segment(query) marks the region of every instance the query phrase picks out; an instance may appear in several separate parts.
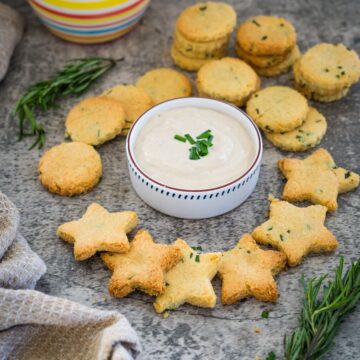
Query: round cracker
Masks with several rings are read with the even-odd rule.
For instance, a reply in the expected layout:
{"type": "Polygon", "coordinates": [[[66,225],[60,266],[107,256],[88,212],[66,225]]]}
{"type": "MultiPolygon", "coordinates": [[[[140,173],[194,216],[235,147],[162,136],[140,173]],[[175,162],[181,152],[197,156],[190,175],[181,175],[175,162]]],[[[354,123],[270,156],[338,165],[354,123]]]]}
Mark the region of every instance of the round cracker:
{"type": "Polygon", "coordinates": [[[300,126],[305,120],[309,109],[307,101],[305,97],[294,89],[284,86],[271,86],[257,92],[251,96],[250,100],[246,103],[246,111],[260,128],[265,131],[278,133],[290,131],[300,126]]]}
{"type": "MultiPolygon", "coordinates": [[[[202,59],[198,58],[194,58],[188,57],[183,54],[176,48],[175,44],[173,44],[171,50],[171,56],[173,60],[174,64],[183,69],[189,71],[195,71],[199,70],[202,66],[212,60],[207,58],[202,59]]],[[[222,55],[225,56],[225,53],[222,55]]]]}
{"type": "Polygon", "coordinates": [[[322,90],[329,92],[330,91],[336,92],[345,89],[358,81],[360,76],[360,61],[356,52],[346,47],[342,44],[336,44],[322,43],[316,45],[308,50],[306,52],[299,60],[298,70],[303,78],[316,92],[320,94],[322,90]]]}
{"type": "Polygon", "coordinates": [[[314,88],[311,84],[307,83],[305,79],[302,76],[299,70],[299,60],[294,65],[293,69],[294,77],[294,86],[296,90],[297,90],[309,99],[313,99],[320,102],[330,102],[338,100],[345,96],[349,92],[349,87],[339,90],[330,90],[314,88]]]}
{"type": "Polygon", "coordinates": [[[65,196],[71,196],[87,192],[93,188],[99,181],[102,175],[102,165],[100,156],[92,146],[79,142],[73,142],[69,143],[64,143],[55,146],[44,153],[39,162],[38,169],[40,182],[51,192],[65,196]]]}
{"type": "Polygon", "coordinates": [[[287,55],[282,55],[278,56],[274,55],[266,56],[265,55],[261,56],[256,56],[248,53],[242,49],[240,45],[236,42],[235,49],[235,50],[238,56],[246,62],[250,64],[252,66],[260,67],[261,68],[265,68],[276,65],[280,63],[284,60],[287,55]]]}
{"type": "Polygon", "coordinates": [[[281,133],[265,133],[267,139],[276,146],[283,150],[290,151],[305,151],[316,146],[321,141],[325,134],[327,129],[327,123],[325,117],[315,109],[310,106],[308,114],[303,124],[299,127],[289,132],[281,133]]]}
{"type": "Polygon", "coordinates": [[[196,42],[186,39],[179,31],[175,31],[174,36],[174,44],[178,51],[186,56],[194,58],[208,58],[212,56],[218,56],[218,54],[224,51],[228,44],[229,40],[229,35],[214,41],[200,42],[196,42]]]}
{"type": "Polygon", "coordinates": [[[243,106],[251,94],[260,88],[260,80],[255,71],[246,63],[236,58],[226,57],[220,60],[213,60],[204,65],[199,71],[197,77],[197,86],[200,94],[213,98],[227,101],[239,106],[243,106]]]}
{"type": "Polygon", "coordinates": [[[239,26],[236,37],[238,43],[243,50],[250,54],[258,56],[268,55],[283,55],[289,52],[296,44],[296,32],[293,26],[290,22],[283,18],[272,16],[257,16],[248,19],[239,26]]]}
{"type": "Polygon", "coordinates": [[[125,113],[121,104],[117,100],[102,96],[95,97],[90,97],[81,101],[70,110],[67,116],[65,124],[66,128],[66,133],[73,141],[77,141],[92,145],[98,145],[112,139],[121,133],[121,131],[125,123],[125,113]]]}
{"type": "Polygon", "coordinates": [[[149,95],[141,88],[137,87],[133,85],[119,85],[107,90],[102,93],[102,96],[105,96],[117,101],[121,104],[125,112],[125,121],[131,123],[138,119],[140,116],[152,106],[153,106],[153,102],[149,95]]]}
{"type": "Polygon", "coordinates": [[[300,58],[301,54],[299,49],[297,45],[294,48],[282,62],[276,65],[265,68],[261,68],[259,67],[253,66],[254,70],[261,76],[270,77],[277,76],[290,70],[296,61],[300,58]]]}
{"type": "Polygon", "coordinates": [[[192,87],[190,82],[188,78],[184,75],[177,71],[170,68],[159,68],[148,71],[138,79],[136,83],[137,86],[144,89],[148,94],[151,98],[155,104],[171,99],[190,96],[192,92],[192,87]]]}
{"type": "Polygon", "coordinates": [[[176,21],[176,28],[186,39],[196,42],[202,42],[218,40],[226,36],[232,32],[236,23],[236,13],[231,5],[220,2],[203,2],[186,8],[179,16],[176,21]]]}

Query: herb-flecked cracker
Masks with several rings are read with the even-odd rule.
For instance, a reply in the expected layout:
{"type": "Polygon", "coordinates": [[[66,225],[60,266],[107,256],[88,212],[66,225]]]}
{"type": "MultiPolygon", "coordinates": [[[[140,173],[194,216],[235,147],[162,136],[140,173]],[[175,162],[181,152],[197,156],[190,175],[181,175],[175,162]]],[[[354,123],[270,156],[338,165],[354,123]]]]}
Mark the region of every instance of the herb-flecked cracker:
{"type": "Polygon", "coordinates": [[[360,76],[360,61],[356,52],[341,44],[320,43],[307,50],[305,54],[299,59],[299,70],[304,80],[318,93],[322,90],[331,91],[339,91],[349,87],[358,81],[360,76]]]}
{"type": "Polygon", "coordinates": [[[144,89],[154,102],[156,104],[160,103],[167,100],[180,97],[185,97],[190,96],[192,92],[192,88],[191,84],[189,80],[186,76],[179,72],[170,68],[159,68],[148,71],[138,79],[136,83],[137,86],[144,89]]]}
{"type": "Polygon", "coordinates": [[[260,87],[260,79],[252,68],[246,63],[239,59],[230,57],[226,57],[219,60],[213,60],[202,66],[197,75],[197,86],[200,94],[209,97],[230,102],[238,106],[244,105],[251,94],[258,90],[260,87]]]}
{"type": "Polygon", "coordinates": [[[92,146],[79,142],[73,142],[69,143],[63,143],[55,146],[45,152],[41,158],[38,165],[39,179],[45,188],[54,193],[65,196],[72,196],[84,193],[90,190],[99,182],[102,175],[102,164],[100,156],[96,150],[92,146]]]}
{"type": "Polygon", "coordinates": [[[250,234],[245,234],[234,248],[223,253],[220,267],[218,272],[219,276],[222,280],[221,300],[223,304],[231,304],[239,300],[252,296],[261,301],[276,301],[278,297],[278,291],[274,276],[284,269],[286,262],[286,256],[281,252],[269,250],[265,251],[260,248],[250,234]]]}
{"type": "Polygon", "coordinates": [[[76,260],[81,261],[89,258],[99,251],[107,251],[123,253],[129,251],[130,247],[126,234],[133,230],[139,221],[136,213],[131,211],[126,211],[110,213],[100,205],[96,203],[92,203],[87,209],[85,213],[81,219],[64,223],[57,228],[57,235],[65,241],[74,244],[74,256],[76,260]]]}
{"type": "Polygon", "coordinates": [[[226,50],[229,40],[229,36],[225,36],[222,38],[216,40],[203,42],[196,42],[189,40],[180,33],[179,31],[175,30],[174,37],[174,43],[176,47],[180,52],[184,54],[188,54],[188,57],[197,58],[208,58],[207,54],[215,54],[222,53],[225,48],[226,50]]]}
{"type": "Polygon", "coordinates": [[[283,18],[272,16],[257,16],[248,19],[239,26],[236,37],[237,42],[242,49],[247,52],[254,55],[283,55],[293,49],[296,43],[296,32],[293,26],[290,22],[283,18]]]}
{"type": "Polygon", "coordinates": [[[301,125],[305,120],[309,110],[308,103],[305,97],[295,90],[285,86],[270,86],[259,91],[252,95],[246,105],[246,111],[260,128],[265,131],[278,133],[283,132],[290,131],[301,125]]]}
{"type": "Polygon", "coordinates": [[[123,128],[123,130],[130,127],[126,127],[126,123],[132,123],[136,120],[146,111],[153,105],[153,102],[149,95],[141,88],[137,87],[133,85],[118,85],[107,90],[102,93],[102,96],[106,96],[119,102],[122,106],[125,112],[125,120],[126,122],[123,128]]]}
{"type": "Polygon", "coordinates": [[[183,54],[176,48],[175,44],[173,44],[171,48],[171,56],[174,63],[176,65],[182,69],[189,71],[195,71],[199,70],[202,66],[212,60],[211,58],[194,58],[188,57],[183,54]]]}
{"type": "Polygon", "coordinates": [[[322,139],[326,132],[327,126],[327,122],[324,116],[311,106],[306,118],[303,124],[299,127],[294,130],[288,132],[280,133],[273,133],[265,132],[265,135],[268,140],[276,146],[283,150],[290,151],[305,151],[317,145],[322,139]]]}
{"type": "Polygon", "coordinates": [[[231,5],[221,2],[213,2],[208,2],[198,3],[187,8],[180,14],[176,21],[176,28],[183,36],[192,41],[197,42],[202,42],[211,41],[223,38],[232,32],[236,23],[236,13],[231,5]]]}
{"type": "Polygon", "coordinates": [[[320,204],[326,206],[328,210],[334,212],[337,208],[337,199],[338,193],[353,190],[358,184],[358,178],[354,172],[353,175],[351,186],[345,177],[345,173],[350,174],[347,170],[343,172],[344,176],[343,180],[340,179],[341,175],[331,155],[327,150],[320,148],[314,152],[308,157],[303,160],[286,158],[278,161],[278,166],[280,170],[287,179],[283,192],[283,198],[288,201],[310,201],[316,204],[320,204]]]}
{"type": "Polygon", "coordinates": [[[174,244],[180,248],[183,255],[183,259],[165,275],[166,287],[164,293],[158,296],[154,303],[155,310],[160,313],[168,309],[174,309],[185,303],[188,303],[199,307],[214,308],[216,301],[216,296],[211,281],[216,274],[220,265],[221,257],[221,253],[207,253],[201,254],[194,250],[182,239],[178,239],[174,244]]]}
{"type": "Polygon", "coordinates": [[[111,295],[117,297],[123,297],[137,289],[145,292],[150,295],[158,295],[164,292],[165,286],[164,274],[168,271],[181,260],[182,254],[179,248],[173,244],[171,245],[155,243],[149,232],[144,230],[139,230],[130,244],[130,248],[128,252],[123,254],[108,252],[101,254],[101,258],[106,265],[113,273],[108,286],[111,295]]]}
{"type": "Polygon", "coordinates": [[[294,64],[299,58],[301,55],[300,51],[298,47],[299,46],[295,46],[293,50],[285,57],[283,61],[275,65],[270,66],[265,68],[254,66],[253,67],[254,69],[260,76],[269,77],[277,76],[290,70],[294,64]]]}
{"type": "Polygon", "coordinates": [[[270,245],[285,253],[289,266],[297,266],[307,254],[311,252],[316,253],[327,252],[335,250],[338,244],[335,237],[324,225],[327,209],[324,205],[313,205],[302,208],[293,205],[285,201],[281,201],[277,199],[272,199],[270,206],[269,220],[257,227],[252,233],[253,237],[259,244],[270,245]]]}
{"type": "Polygon", "coordinates": [[[65,127],[66,125],[66,133],[73,141],[77,141],[92,145],[98,145],[110,140],[120,134],[125,123],[125,113],[121,104],[117,101],[106,97],[98,96],[96,97],[90,97],[81,101],[70,110],[66,118],[65,127]]]}

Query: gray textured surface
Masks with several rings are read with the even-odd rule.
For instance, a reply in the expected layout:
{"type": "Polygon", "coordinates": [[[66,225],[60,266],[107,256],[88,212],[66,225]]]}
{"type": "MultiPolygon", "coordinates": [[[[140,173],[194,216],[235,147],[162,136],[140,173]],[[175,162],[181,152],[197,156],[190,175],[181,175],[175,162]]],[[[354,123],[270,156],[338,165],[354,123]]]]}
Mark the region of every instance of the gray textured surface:
{"type": "MultiPolygon", "coordinates": [[[[271,349],[281,356],[283,335],[296,325],[303,293],[298,284],[302,272],[308,277],[322,274],[334,268],[340,254],[345,255],[347,262],[360,256],[358,212],[360,208],[359,191],[340,196],[338,212],[327,217],[327,225],[338,237],[340,246],[335,254],[306,258],[302,265],[280,275],[278,280],[281,296],[276,305],[261,303],[252,299],[225,307],[218,304],[212,311],[184,305],[165,319],[153,312],[151,297],[136,293],[124,299],[111,299],[107,291],[107,282],[110,275],[97,256],[87,262],[77,263],[73,259],[71,246],[55,237],[55,230],[60,223],[79,217],[90,202],[95,201],[112,210],[130,209],[139,212],[140,226],[149,229],[158,241],[171,242],[179,235],[193,244],[198,244],[208,251],[225,250],[233,246],[241,234],[248,232],[265,219],[268,192],[280,196],[283,182],[275,164],[285,154],[275,149],[266,141],[261,177],[254,193],[241,207],[221,217],[198,221],[179,220],[162,215],[150,208],[137,198],[129,182],[124,151],[124,138],[118,138],[100,147],[104,168],[104,176],[100,184],[89,194],[73,198],[58,197],[45,191],[37,180],[37,162],[44,150],[26,151],[31,139],[21,143],[16,142],[17,123],[10,115],[14,102],[30,83],[44,79],[68,59],[94,55],[125,57],[125,61],[93,87],[87,95],[95,94],[114,84],[132,82],[143,72],[156,66],[171,66],[169,51],[174,20],[181,9],[193,1],[153,1],[141,25],[124,38],[102,46],[87,46],[73,45],[54,38],[38,21],[24,1],[7,1],[16,5],[26,17],[27,25],[25,36],[15,54],[8,75],[0,85],[0,189],[8,195],[20,209],[22,216],[21,230],[32,246],[46,262],[48,270],[36,287],[46,293],[71,299],[95,307],[118,310],[125,314],[141,336],[144,349],[143,359],[253,359],[258,355],[263,360],[271,349]],[[270,310],[270,318],[266,320],[260,317],[263,309],[270,310]],[[255,333],[255,327],[262,329],[260,334],[255,333]]],[[[325,0],[319,1],[259,1],[234,1],[239,22],[249,16],[261,13],[283,15],[293,22],[298,32],[299,43],[302,50],[319,42],[342,42],[360,52],[360,1],[325,0]]],[[[335,103],[314,105],[328,118],[329,129],[321,145],[330,150],[338,164],[359,172],[360,128],[358,116],[360,109],[360,86],[354,86],[346,98],[335,103]]],[[[360,314],[359,307],[341,328],[336,340],[336,346],[329,355],[329,359],[359,359],[360,314]]],[[[61,106],[39,118],[46,123],[47,135],[46,149],[63,141],[64,115],[78,100],[69,98],[61,102],[61,106]]],[[[264,83],[290,84],[291,73],[264,83]]],[[[219,294],[219,280],[214,280],[214,286],[219,294]]]]}

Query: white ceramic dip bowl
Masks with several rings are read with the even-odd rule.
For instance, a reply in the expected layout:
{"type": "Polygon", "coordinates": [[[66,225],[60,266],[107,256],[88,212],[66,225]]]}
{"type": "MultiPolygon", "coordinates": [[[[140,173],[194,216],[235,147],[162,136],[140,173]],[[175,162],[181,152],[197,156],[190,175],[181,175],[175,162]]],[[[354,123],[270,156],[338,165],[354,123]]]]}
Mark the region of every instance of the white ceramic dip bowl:
{"type": "Polygon", "coordinates": [[[213,217],[223,214],[237,207],[247,199],[254,189],[258,180],[263,149],[261,137],[259,130],[249,116],[238,108],[230,104],[220,101],[211,99],[194,97],[188,97],[166,101],[153,107],[139,117],[130,130],[126,142],[126,151],[131,182],[134,189],[140,198],[153,208],[168,215],[186,219],[197,219],[213,217]],[[240,122],[248,134],[254,147],[254,155],[247,170],[231,181],[216,187],[192,190],[177,188],[160,183],[146,174],[137,161],[134,149],[139,134],[143,126],[156,115],[170,110],[190,107],[208,109],[224,114],[240,122]]]}

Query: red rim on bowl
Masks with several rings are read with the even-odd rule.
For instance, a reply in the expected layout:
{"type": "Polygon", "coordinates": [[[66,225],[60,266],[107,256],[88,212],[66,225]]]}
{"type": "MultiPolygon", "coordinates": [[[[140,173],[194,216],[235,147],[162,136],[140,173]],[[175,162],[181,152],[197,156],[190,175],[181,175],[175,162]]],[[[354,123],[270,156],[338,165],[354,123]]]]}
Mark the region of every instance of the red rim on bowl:
{"type": "Polygon", "coordinates": [[[234,105],[230,103],[220,100],[208,98],[200,97],[181,97],[164,101],[155,105],[143,113],[133,124],[130,130],[126,140],[126,145],[128,153],[132,163],[135,167],[139,173],[141,173],[143,177],[156,184],[165,188],[180,192],[196,192],[194,193],[213,191],[221,189],[229,186],[239,181],[243,178],[247,176],[253,169],[257,163],[262,152],[263,145],[262,140],[259,129],[251,118],[245,112],[234,105]],[[233,108],[240,112],[244,117],[248,120],[255,130],[257,136],[257,140],[258,150],[255,158],[253,162],[244,174],[230,182],[220,186],[212,188],[198,190],[182,189],[169,186],[161,183],[155,180],[143,172],[137,164],[130,148],[130,141],[133,130],[138,122],[141,120],[144,115],[156,107],[165,103],[180,99],[204,99],[214,101],[233,108]]]}

